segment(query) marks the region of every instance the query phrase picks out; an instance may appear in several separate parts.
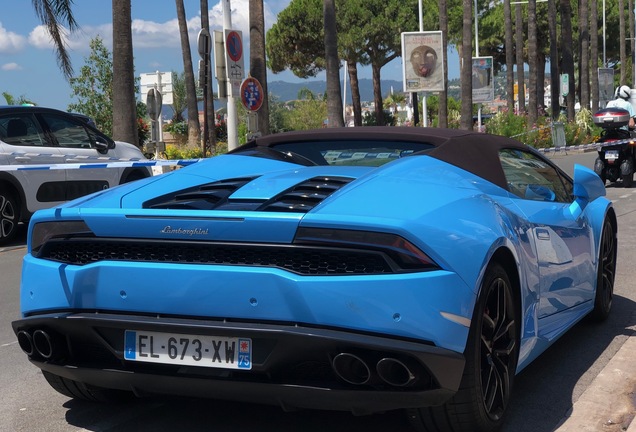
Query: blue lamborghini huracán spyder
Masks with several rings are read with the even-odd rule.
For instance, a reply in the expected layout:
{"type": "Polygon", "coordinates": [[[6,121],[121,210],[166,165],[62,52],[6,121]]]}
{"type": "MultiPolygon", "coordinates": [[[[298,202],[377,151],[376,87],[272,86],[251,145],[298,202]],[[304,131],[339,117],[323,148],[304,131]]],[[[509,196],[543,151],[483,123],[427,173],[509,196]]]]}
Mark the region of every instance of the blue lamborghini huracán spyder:
{"type": "Polygon", "coordinates": [[[20,346],[54,389],[72,398],[110,402],[133,395],[179,395],[277,404],[286,409],[303,408],[350,411],[359,415],[403,408],[417,430],[490,431],[498,429],[511,398],[514,376],[584,316],[603,321],[611,310],[617,249],[617,217],[599,177],[587,167],[575,166],[573,180],[536,150],[509,138],[463,131],[426,128],[366,127],[327,129],[271,135],[255,139],[233,151],[172,172],[107,190],[37,213],[30,222],[21,289],[21,319],[12,323],[20,346]]]}

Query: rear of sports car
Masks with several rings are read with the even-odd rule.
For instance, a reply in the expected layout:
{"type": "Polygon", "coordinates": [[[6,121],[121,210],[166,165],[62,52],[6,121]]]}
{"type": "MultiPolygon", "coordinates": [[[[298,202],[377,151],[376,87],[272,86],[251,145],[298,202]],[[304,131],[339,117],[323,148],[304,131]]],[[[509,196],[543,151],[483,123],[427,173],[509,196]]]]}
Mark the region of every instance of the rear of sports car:
{"type": "Polygon", "coordinates": [[[495,206],[475,188],[480,179],[427,156],[406,158],[379,168],[299,165],[268,159],[227,154],[168,174],[129,184],[35,214],[29,228],[28,252],[24,259],[21,292],[22,319],[12,323],[21,347],[57,390],[72,397],[98,399],[112,391],[128,391],[137,395],[170,394],[278,404],[286,408],[320,408],[363,413],[442,404],[457,391],[465,364],[463,356],[484,259],[500,234],[492,225],[495,206]],[[461,215],[471,211],[470,223],[461,215]]]}

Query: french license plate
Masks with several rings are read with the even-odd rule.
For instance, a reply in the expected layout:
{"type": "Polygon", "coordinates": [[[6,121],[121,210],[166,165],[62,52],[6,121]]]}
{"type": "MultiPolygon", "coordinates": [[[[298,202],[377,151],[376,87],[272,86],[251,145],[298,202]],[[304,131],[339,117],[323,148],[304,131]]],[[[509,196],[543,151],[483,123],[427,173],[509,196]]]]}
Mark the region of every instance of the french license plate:
{"type": "Polygon", "coordinates": [[[606,160],[612,160],[612,161],[619,158],[619,151],[617,150],[608,150],[605,152],[605,156],[606,160]]]}
{"type": "Polygon", "coordinates": [[[219,368],[230,369],[250,370],[252,366],[251,360],[252,352],[252,341],[248,338],[239,338],[212,336],[177,334],[127,330],[125,336],[124,359],[134,361],[219,368]]]}

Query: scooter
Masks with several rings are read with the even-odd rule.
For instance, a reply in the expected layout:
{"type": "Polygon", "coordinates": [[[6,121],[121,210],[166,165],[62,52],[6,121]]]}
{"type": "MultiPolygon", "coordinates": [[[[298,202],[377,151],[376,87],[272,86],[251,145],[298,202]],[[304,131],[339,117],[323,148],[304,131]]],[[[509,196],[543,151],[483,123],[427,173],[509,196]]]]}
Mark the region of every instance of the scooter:
{"type": "Polygon", "coordinates": [[[605,108],[594,114],[594,123],[603,128],[599,142],[603,145],[598,149],[598,157],[595,162],[594,170],[604,183],[607,181],[612,182],[616,182],[620,179],[624,187],[632,187],[633,183],[634,169],[636,165],[636,142],[632,139],[632,133],[626,129],[629,121],[629,111],[619,108],[605,108]],[[614,141],[617,145],[611,145],[614,141]]]}

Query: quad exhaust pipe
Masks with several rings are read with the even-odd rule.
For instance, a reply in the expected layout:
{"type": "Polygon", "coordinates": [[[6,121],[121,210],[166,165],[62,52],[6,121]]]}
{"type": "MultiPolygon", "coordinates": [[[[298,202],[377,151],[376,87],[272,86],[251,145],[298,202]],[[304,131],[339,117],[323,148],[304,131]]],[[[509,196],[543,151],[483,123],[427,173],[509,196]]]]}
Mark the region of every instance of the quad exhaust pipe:
{"type": "Polygon", "coordinates": [[[417,376],[412,372],[411,368],[402,361],[395,358],[385,357],[376,362],[373,369],[369,365],[365,360],[355,354],[343,352],[335,356],[332,361],[332,366],[337,376],[345,382],[355,385],[362,385],[371,383],[375,383],[379,381],[394,387],[405,387],[411,385],[417,380],[417,376]]]}
{"type": "Polygon", "coordinates": [[[17,333],[18,344],[25,354],[27,354],[29,357],[38,356],[46,360],[50,359],[59,353],[61,348],[57,336],[41,329],[38,329],[31,332],[22,330],[17,333]]]}
{"type": "Polygon", "coordinates": [[[362,385],[368,383],[371,377],[371,372],[366,362],[356,355],[349,353],[340,353],[333,358],[332,365],[337,375],[343,380],[351,384],[358,385],[362,385]]]}
{"type": "Polygon", "coordinates": [[[20,347],[28,356],[32,356],[34,354],[35,350],[31,334],[25,331],[19,331],[17,334],[17,339],[20,347]]]}
{"type": "Polygon", "coordinates": [[[51,337],[48,333],[43,330],[35,330],[33,334],[33,342],[35,349],[39,355],[45,359],[49,359],[53,356],[54,348],[53,342],[51,337]]]}
{"type": "Polygon", "coordinates": [[[393,358],[382,358],[376,365],[376,369],[379,376],[383,381],[393,386],[402,387],[408,386],[414,382],[416,378],[410,369],[400,360],[393,358]]]}

